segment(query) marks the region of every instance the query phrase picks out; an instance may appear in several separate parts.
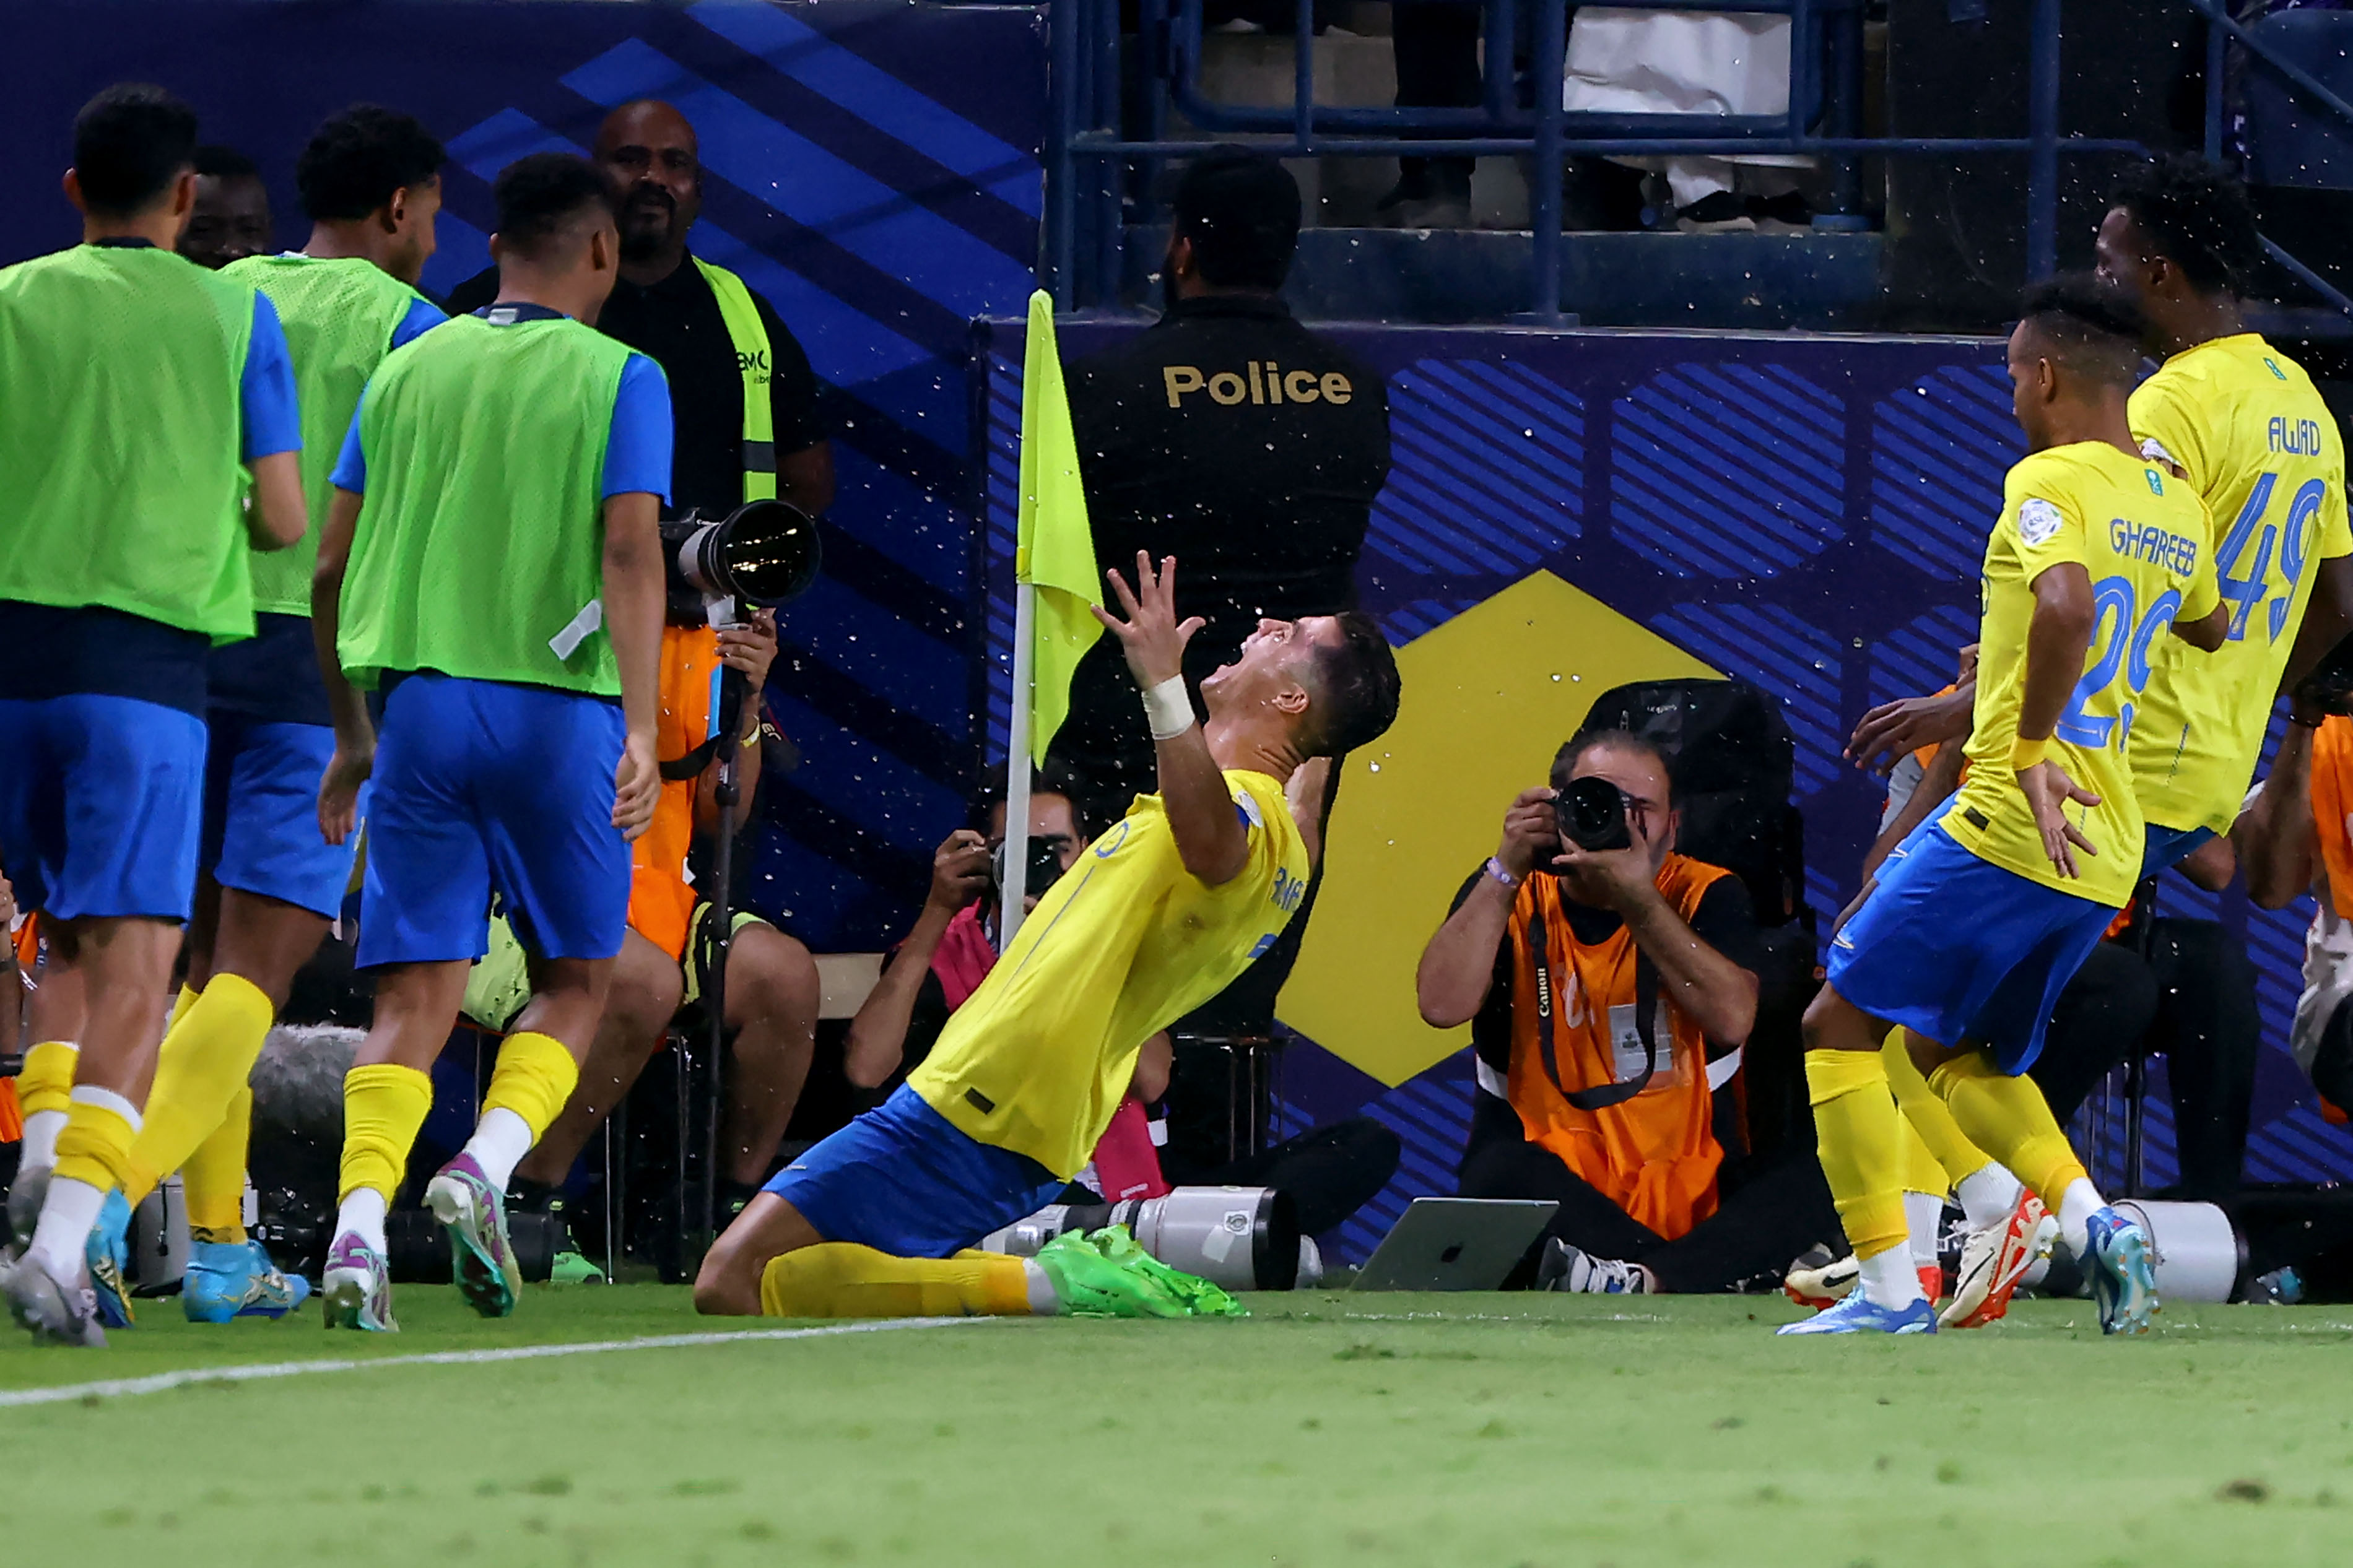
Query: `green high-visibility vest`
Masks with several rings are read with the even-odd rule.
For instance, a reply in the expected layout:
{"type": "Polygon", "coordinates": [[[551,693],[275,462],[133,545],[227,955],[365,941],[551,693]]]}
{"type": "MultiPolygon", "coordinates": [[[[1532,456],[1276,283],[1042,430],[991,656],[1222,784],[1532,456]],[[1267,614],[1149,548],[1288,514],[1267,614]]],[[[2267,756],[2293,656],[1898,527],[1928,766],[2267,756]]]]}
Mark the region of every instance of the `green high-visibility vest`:
{"type": "Polygon", "coordinates": [[[296,380],[302,432],[301,479],[311,527],[295,547],[250,556],[255,609],[260,612],[308,616],[318,537],[327,517],[332,472],[367,379],[387,354],[393,332],[422,295],[364,258],[322,259],[294,254],[244,258],[223,269],[223,274],[251,284],[272,300],[286,334],[296,380]]]}
{"type": "Polygon", "coordinates": [[[744,384],[743,455],[743,500],[774,499],[777,494],[776,449],[770,387],[773,369],[770,341],[748,288],[738,275],[695,257],[693,261],[713,292],[736,356],[744,384]]]}
{"type": "Polygon", "coordinates": [[[154,247],[79,246],[0,270],[0,598],[61,607],[103,606],[227,642],[255,633],[247,537],[237,505],[246,476],[241,462],[241,385],[256,305],[253,289],[154,247]]]}

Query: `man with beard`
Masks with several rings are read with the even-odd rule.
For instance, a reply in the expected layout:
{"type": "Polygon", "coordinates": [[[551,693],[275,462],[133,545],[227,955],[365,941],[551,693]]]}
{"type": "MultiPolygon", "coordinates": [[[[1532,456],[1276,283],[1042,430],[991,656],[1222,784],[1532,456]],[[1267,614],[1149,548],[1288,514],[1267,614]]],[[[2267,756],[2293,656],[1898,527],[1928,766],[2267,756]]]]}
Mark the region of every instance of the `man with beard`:
{"type": "MultiPolygon", "coordinates": [[[[658,362],[669,380],[676,425],[671,493],[674,509],[720,515],[748,500],[776,496],[815,516],[830,505],[834,489],[832,460],[817,410],[818,384],[803,351],[767,300],[750,290],[738,276],[691,254],[686,238],[701,209],[702,174],[695,132],[677,109],[658,100],[639,100],[618,106],[601,123],[592,155],[620,187],[620,276],[596,324],[601,331],[658,362]]],[[[452,290],[448,308],[456,316],[491,303],[497,292],[497,269],[491,267],[452,290]]]]}

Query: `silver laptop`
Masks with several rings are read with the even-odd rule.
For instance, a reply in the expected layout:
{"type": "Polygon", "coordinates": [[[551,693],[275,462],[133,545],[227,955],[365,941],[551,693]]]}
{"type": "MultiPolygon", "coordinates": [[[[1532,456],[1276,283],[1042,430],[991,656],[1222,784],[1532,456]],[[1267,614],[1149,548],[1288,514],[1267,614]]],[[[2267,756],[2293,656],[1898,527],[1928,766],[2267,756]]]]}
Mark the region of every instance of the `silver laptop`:
{"type": "Polygon", "coordinates": [[[1356,1277],[1351,1289],[1380,1291],[1494,1290],[1532,1247],[1559,1207],[1551,1200],[1489,1200],[1416,1197],[1356,1277]]]}

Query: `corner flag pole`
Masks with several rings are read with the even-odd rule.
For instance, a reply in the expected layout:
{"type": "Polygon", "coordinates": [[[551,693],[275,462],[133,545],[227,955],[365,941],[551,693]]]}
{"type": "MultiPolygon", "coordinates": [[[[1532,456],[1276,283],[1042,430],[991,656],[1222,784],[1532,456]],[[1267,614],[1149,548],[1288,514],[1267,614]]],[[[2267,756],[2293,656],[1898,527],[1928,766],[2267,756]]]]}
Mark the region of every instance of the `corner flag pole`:
{"type": "Polygon", "coordinates": [[[1030,737],[1034,686],[1036,587],[1023,570],[1016,590],[1006,802],[1006,834],[1003,851],[1004,884],[1000,889],[998,952],[1008,952],[1024,919],[1032,766],[1030,737]]]}

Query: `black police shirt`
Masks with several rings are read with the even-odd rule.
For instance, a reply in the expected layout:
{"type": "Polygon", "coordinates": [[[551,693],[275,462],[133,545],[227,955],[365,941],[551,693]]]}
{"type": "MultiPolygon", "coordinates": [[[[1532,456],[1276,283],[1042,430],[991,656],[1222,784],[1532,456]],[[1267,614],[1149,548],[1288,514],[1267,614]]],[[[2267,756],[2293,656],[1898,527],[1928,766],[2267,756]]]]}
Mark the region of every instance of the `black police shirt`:
{"type": "Polygon", "coordinates": [[[1154,325],[1127,342],[1070,367],[1071,408],[1099,563],[1131,574],[1138,549],[1178,559],[1178,613],[1209,618],[1211,642],[1229,647],[1265,616],[1285,619],[1346,609],[1371,509],[1389,469],[1387,387],[1378,374],[1296,321],[1278,298],[1227,295],[1179,300],[1154,325]]]}
{"type": "MultiPolygon", "coordinates": [[[[675,427],[671,490],[673,513],[694,508],[712,513],[728,510],[743,501],[743,379],[735,351],[710,285],[690,258],[651,287],[618,280],[596,325],[607,335],[655,360],[668,379],[675,427]]],[[[818,384],[804,352],[765,300],[754,292],[754,303],[769,339],[776,450],[780,457],[807,449],[827,438],[817,409],[818,384]]],[[[445,307],[453,317],[491,304],[497,296],[498,278],[495,267],[457,286],[445,307]]]]}

